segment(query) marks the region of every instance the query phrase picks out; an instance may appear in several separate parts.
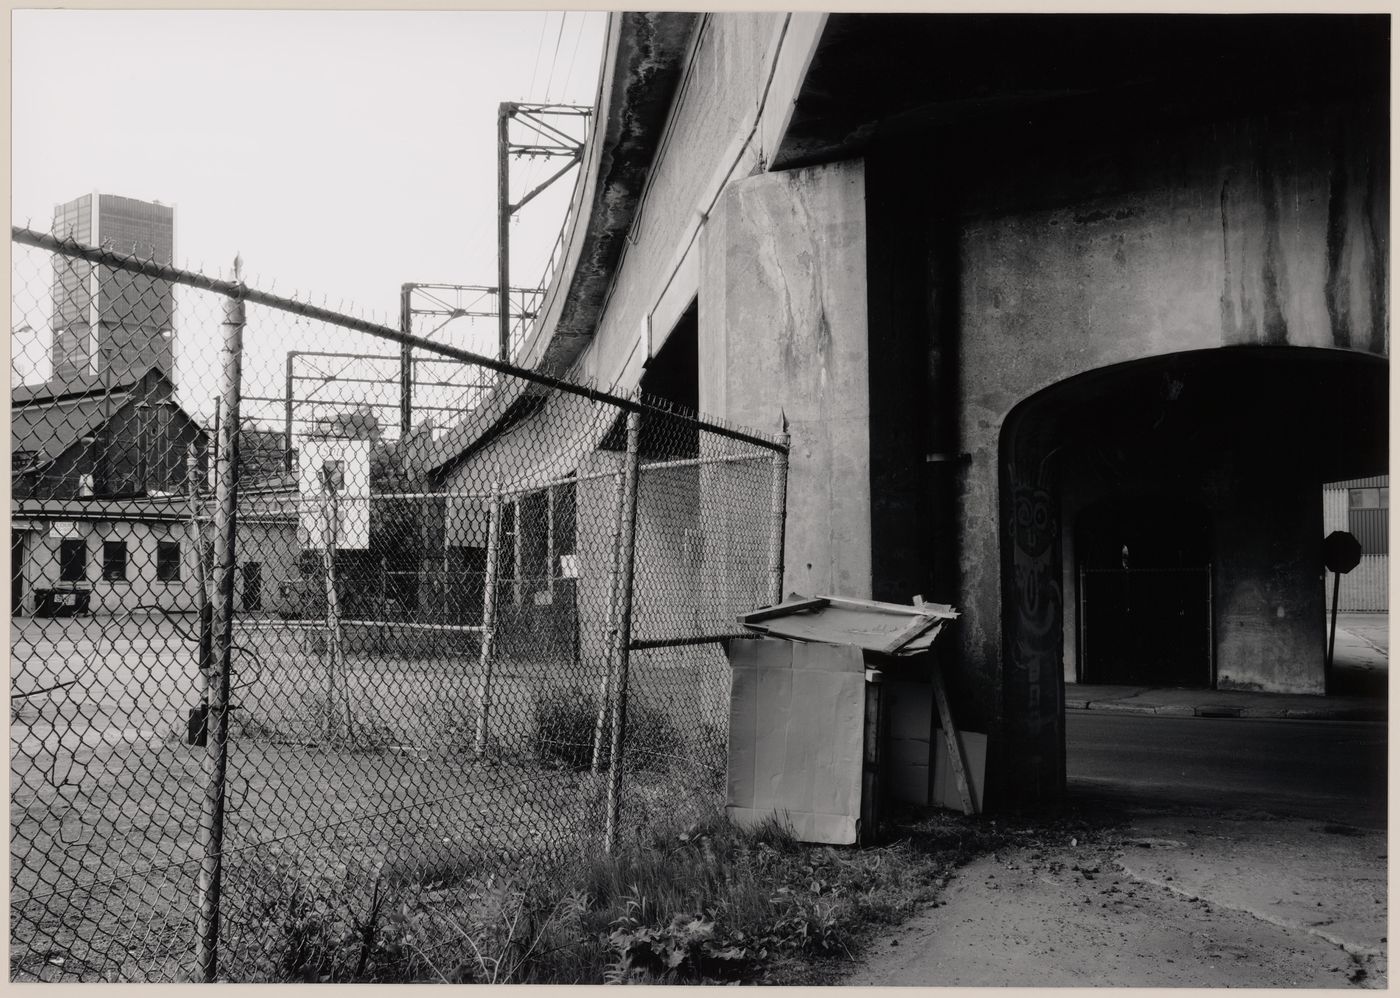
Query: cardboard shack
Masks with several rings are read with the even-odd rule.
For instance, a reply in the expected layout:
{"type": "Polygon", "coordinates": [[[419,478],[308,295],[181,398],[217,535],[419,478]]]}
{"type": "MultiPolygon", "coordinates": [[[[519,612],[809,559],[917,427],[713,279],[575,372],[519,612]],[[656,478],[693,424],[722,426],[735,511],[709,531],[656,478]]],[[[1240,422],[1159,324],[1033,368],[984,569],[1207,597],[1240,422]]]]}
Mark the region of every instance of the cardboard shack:
{"type": "Polygon", "coordinates": [[[835,844],[869,843],[877,837],[882,799],[958,807],[968,814],[980,809],[986,735],[957,731],[932,646],[945,625],[959,616],[951,606],[917,601],[911,606],[835,597],[793,597],[786,602],[740,616],[739,621],[755,638],[730,640],[728,652],[733,675],[729,732],[727,814],[743,825],[777,817],[802,841],[835,844]]]}

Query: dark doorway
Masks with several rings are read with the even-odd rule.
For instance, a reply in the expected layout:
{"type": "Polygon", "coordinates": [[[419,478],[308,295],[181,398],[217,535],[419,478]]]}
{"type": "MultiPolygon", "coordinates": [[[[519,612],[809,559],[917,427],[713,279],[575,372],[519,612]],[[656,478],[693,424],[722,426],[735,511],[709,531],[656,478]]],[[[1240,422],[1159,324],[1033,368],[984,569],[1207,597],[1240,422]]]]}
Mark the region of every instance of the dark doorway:
{"type": "MultiPolygon", "coordinates": [[[[448,548],[444,586],[444,603],[447,620],[453,624],[463,626],[478,626],[482,623],[484,608],[484,592],[486,569],[486,548],[462,546],[448,548]]],[[[498,593],[499,600],[504,593],[498,593]]]]}
{"type": "MultiPolygon", "coordinates": [[[[650,358],[645,361],[640,383],[643,400],[651,406],[641,417],[639,447],[643,460],[690,458],[699,456],[699,431],[691,420],[697,413],[699,394],[698,302],[693,300],[650,358]],[[681,418],[670,416],[668,411],[675,411],[681,418]]],[[[625,446],[625,415],[619,414],[602,443],[603,450],[622,450],[625,446]]]]}
{"type": "Polygon", "coordinates": [[[1180,501],[1128,498],[1099,503],[1081,512],[1076,522],[1080,606],[1079,661],[1081,683],[1189,686],[1213,686],[1209,515],[1202,507],[1180,501]]]}
{"type": "Polygon", "coordinates": [[[24,574],[23,570],[24,560],[24,531],[12,531],[12,615],[21,616],[23,612],[23,605],[24,597],[23,584],[24,574]]]}
{"type": "Polygon", "coordinates": [[[242,601],[244,611],[256,611],[262,609],[261,590],[261,563],[253,561],[244,562],[242,575],[243,587],[242,601]]]}

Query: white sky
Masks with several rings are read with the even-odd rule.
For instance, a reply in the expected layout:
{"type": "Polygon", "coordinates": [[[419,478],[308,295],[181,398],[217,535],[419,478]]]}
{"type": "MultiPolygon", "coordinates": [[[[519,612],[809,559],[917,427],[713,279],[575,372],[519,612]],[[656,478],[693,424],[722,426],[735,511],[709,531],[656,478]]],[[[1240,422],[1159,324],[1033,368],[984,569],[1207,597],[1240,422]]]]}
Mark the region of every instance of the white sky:
{"type": "MultiPolygon", "coordinates": [[[[405,281],[495,284],[496,113],[503,99],[594,104],[606,16],[604,12],[236,11],[14,10],[12,14],[12,221],[48,230],[54,205],[93,190],[176,204],[176,264],[226,274],[237,251],[248,283],[338,306],[342,303],[397,326],[399,286],[405,281]]],[[[524,209],[512,240],[513,284],[536,285],[564,215],[572,174],[524,209]]],[[[539,182],[552,171],[545,161],[513,163],[512,179],[539,182]]],[[[212,348],[193,331],[181,328],[181,353],[212,348]]],[[[48,350],[18,339],[12,348],[31,357],[48,350]]],[[[25,262],[16,252],[16,281],[25,262]]],[[[528,188],[512,183],[516,200],[528,188]]]]}

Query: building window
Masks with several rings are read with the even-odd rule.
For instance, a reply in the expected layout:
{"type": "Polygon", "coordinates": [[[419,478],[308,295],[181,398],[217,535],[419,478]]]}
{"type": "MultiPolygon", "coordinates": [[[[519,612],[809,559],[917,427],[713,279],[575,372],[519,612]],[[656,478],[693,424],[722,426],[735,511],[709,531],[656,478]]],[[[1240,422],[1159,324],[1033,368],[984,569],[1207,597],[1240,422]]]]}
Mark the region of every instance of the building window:
{"type": "Polygon", "coordinates": [[[1354,488],[1348,490],[1349,509],[1379,509],[1388,508],[1388,488],[1354,488]]]}
{"type": "Polygon", "coordinates": [[[1347,530],[1360,542],[1363,555],[1382,555],[1388,553],[1388,487],[1384,486],[1348,488],[1347,530]]]}
{"type": "Polygon", "coordinates": [[[157,557],[156,572],[158,581],[178,581],[181,576],[181,560],[180,545],[178,541],[160,541],[157,545],[157,557]]]}
{"type": "Polygon", "coordinates": [[[103,579],[107,581],[124,581],[127,577],[127,544],[123,541],[106,541],[103,545],[103,579]]]}
{"type": "Polygon", "coordinates": [[[66,539],[61,541],[59,554],[60,576],[61,581],[69,582],[86,580],[86,544],[84,540],[78,539],[66,539]]]}

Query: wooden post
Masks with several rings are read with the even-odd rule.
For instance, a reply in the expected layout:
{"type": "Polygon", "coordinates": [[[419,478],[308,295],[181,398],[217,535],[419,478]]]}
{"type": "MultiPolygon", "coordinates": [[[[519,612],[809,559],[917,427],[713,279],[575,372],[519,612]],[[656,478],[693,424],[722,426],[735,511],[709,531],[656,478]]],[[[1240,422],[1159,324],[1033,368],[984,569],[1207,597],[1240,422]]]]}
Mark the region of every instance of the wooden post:
{"type": "Polygon", "coordinates": [[[491,697],[493,651],[495,631],[495,608],[499,553],[499,540],[502,503],[499,483],[493,482],[489,512],[485,579],[484,584],[482,626],[478,678],[478,699],[479,709],[475,742],[475,752],[479,756],[485,753],[488,739],[488,719],[491,697]]]}
{"type": "Polygon", "coordinates": [[[784,565],[784,540],[786,500],[788,469],[788,452],[789,436],[785,431],[780,437],[784,450],[773,453],[772,475],[770,493],[770,513],[768,555],[768,605],[776,605],[782,601],[782,592],[784,565]]]}
{"type": "Polygon", "coordinates": [[[633,409],[627,416],[627,453],[624,471],[622,527],[617,596],[618,609],[616,627],[613,633],[614,660],[612,727],[604,847],[605,854],[612,855],[615,847],[619,818],[622,774],[624,769],[623,751],[625,742],[628,675],[630,650],[638,485],[640,413],[633,409]]]}
{"type": "Polygon", "coordinates": [[[609,574],[609,598],[606,622],[608,639],[608,645],[603,672],[599,682],[598,711],[594,735],[591,770],[595,775],[601,768],[604,735],[611,715],[611,696],[615,643],[613,636],[617,628],[618,596],[618,584],[621,568],[621,550],[623,511],[625,503],[625,472],[619,472],[616,476],[616,488],[612,537],[613,556],[609,574]]]}
{"type": "Polygon", "coordinates": [[[933,696],[938,712],[947,747],[949,763],[953,770],[964,814],[970,815],[978,812],[978,806],[974,799],[957,730],[954,726],[940,665],[935,661],[931,670],[931,679],[933,696]]]}
{"type": "MultiPolygon", "coordinates": [[[[213,641],[209,689],[208,741],[205,762],[206,783],[200,822],[201,865],[198,877],[199,904],[196,928],[196,975],[206,983],[217,979],[221,889],[223,830],[227,763],[228,709],[236,547],[237,453],[241,389],[242,342],[245,319],[244,303],[241,297],[227,297],[223,305],[220,397],[226,412],[220,426],[216,484],[214,584],[218,596],[214,602],[212,625],[213,641]]],[[[234,278],[241,285],[241,259],[234,259],[234,278]]]]}

